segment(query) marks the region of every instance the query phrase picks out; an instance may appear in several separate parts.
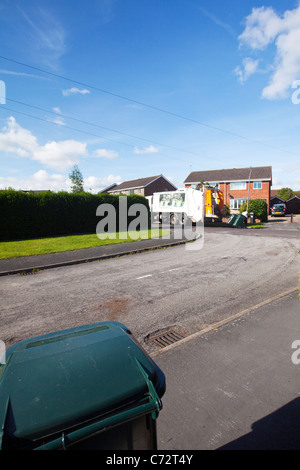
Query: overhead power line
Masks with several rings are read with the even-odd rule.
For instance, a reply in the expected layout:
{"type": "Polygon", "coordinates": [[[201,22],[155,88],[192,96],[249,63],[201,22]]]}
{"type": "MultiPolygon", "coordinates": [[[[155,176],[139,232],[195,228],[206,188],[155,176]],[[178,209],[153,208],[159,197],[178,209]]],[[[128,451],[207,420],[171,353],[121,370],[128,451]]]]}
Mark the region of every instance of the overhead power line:
{"type": "MultiPolygon", "coordinates": [[[[71,130],[78,132],[80,132],[91,136],[110,141],[115,142],[113,139],[111,139],[94,134],[90,132],[79,129],[74,128],[66,125],[61,126],[55,122],[36,116],[13,109],[6,106],[4,107],[0,107],[0,110],[7,111],[8,111],[22,115],[28,117],[50,124],[62,127],[71,130]]],[[[122,142],[123,145],[126,145],[130,147],[133,147],[133,145],[124,143],[122,142]]]]}
{"type": "Polygon", "coordinates": [[[130,134],[117,130],[99,125],[99,124],[94,123],[67,115],[63,113],[57,112],[26,103],[21,101],[8,98],[6,100],[14,103],[19,104],[41,111],[52,114],[57,116],[75,121],[80,123],[85,124],[121,135],[132,138],[136,139],[152,144],[158,145],[164,147],[181,152],[193,155],[199,157],[199,153],[192,152],[188,150],[172,146],[152,140],[143,138],[135,135],[130,134]]]}
{"type": "MultiPolygon", "coordinates": [[[[116,141],[112,139],[105,137],[80,129],[74,128],[70,126],[65,125],[61,125],[53,121],[50,121],[46,119],[16,110],[6,106],[4,107],[0,107],[0,111],[8,111],[22,115],[31,118],[53,125],[57,126],[74,131],[82,133],[87,135],[116,143],[116,141]]],[[[187,163],[187,161],[179,158],[172,155],[167,155],[161,152],[157,152],[159,156],[162,156],[183,162],[187,163]]],[[[135,148],[135,145],[129,144],[121,141],[117,141],[118,144],[124,145],[128,147],[135,148]]],[[[197,158],[201,158],[201,154],[197,154],[197,158]]],[[[208,157],[213,160],[215,158],[208,157]]]]}
{"type": "Polygon", "coordinates": [[[45,70],[41,68],[37,67],[0,55],[0,59],[2,59],[31,69],[78,85],[80,85],[117,98],[123,100],[142,106],[146,108],[150,109],[187,121],[203,126],[210,129],[218,131],[237,138],[270,148],[272,148],[282,152],[291,154],[296,155],[293,153],[288,151],[269,144],[264,143],[260,141],[246,137],[240,134],[232,132],[222,128],[205,123],[195,119],[154,106],[144,102],[140,101],[115,93],[87,83],[45,70]]]}

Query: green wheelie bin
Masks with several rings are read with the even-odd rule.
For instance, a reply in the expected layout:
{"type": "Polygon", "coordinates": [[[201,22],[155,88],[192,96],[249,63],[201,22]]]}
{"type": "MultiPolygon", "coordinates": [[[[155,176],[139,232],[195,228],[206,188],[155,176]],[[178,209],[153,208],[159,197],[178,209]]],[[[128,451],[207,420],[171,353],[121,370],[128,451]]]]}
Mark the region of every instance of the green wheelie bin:
{"type": "Polygon", "coordinates": [[[161,398],[165,391],[165,375],[140,346],[132,334],[123,324],[116,322],[102,322],[57,332],[25,340],[15,344],[7,350],[4,364],[0,365],[0,450],[57,450],[62,449],[79,450],[150,450],[157,449],[156,420],[162,407],[161,398]]]}
{"type": "Polygon", "coordinates": [[[236,218],[233,223],[233,227],[235,227],[240,228],[245,226],[246,224],[246,220],[247,220],[245,216],[241,214],[240,214],[236,216],[236,218]]]}
{"type": "Polygon", "coordinates": [[[227,223],[229,226],[233,226],[234,223],[237,217],[237,215],[236,214],[232,214],[230,218],[228,219],[227,223]]]}

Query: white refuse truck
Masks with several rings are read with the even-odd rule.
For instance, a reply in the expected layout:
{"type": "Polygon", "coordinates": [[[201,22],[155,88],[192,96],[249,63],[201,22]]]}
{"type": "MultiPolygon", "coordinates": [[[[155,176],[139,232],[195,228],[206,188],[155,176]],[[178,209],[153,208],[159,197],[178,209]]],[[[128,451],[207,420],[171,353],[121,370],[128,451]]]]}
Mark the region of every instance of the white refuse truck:
{"type": "Polygon", "coordinates": [[[206,187],[202,187],[201,190],[189,188],[181,189],[176,191],[156,193],[147,197],[151,213],[151,218],[153,222],[164,222],[172,225],[185,223],[189,220],[195,223],[208,219],[217,220],[221,220],[224,210],[223,196],[222,192],[214,188],[206,187]]]}

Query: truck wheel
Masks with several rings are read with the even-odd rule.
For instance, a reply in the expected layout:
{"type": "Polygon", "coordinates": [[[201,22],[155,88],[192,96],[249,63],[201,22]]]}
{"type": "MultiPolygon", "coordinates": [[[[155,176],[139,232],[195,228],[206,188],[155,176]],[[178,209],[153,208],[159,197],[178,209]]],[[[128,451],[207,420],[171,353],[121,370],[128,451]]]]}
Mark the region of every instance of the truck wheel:
{"type": "Polygon", "coordinates": [[[179,214],[178,219],[178,223],[183,226],[186,222],[187,223],[188,218],[186,214],[179,214]]]}
{"type": "Polygon", "coordinates": [[[172,213],[171,215],[170,213],[170,223],[171,225],[175,225],[177,222],[177,218],[176,214],[172,213]]]}

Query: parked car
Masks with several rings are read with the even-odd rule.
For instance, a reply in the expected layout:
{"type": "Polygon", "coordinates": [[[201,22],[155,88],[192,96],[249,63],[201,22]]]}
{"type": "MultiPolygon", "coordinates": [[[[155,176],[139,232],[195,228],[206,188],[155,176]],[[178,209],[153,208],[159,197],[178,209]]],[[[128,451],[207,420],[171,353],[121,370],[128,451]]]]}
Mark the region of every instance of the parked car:
{"type": "Polygon", "coordinates": [[[286,212],[286,205],[283,203],[277,203],[279,204],[274,204],[272,208],[271,209],[271,217],[278,216],[285,216],[286,212]]]}

